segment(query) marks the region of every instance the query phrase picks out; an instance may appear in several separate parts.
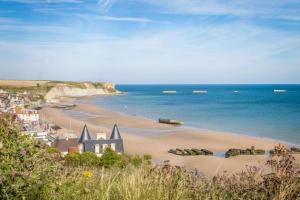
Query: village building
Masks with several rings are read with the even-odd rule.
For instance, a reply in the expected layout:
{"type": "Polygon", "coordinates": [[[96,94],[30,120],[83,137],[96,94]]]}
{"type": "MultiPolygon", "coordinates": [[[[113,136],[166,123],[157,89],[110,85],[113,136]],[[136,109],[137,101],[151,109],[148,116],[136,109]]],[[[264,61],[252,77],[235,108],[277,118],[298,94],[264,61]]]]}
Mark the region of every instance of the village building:
{"type": "Polygon", "coordinates": [[[37,110],[25,109],[22,108],[18,106],[16,106],[15,109],[15,113],[20,120],[24,122],[32,123],[36,123],[39,122],[40,117],[39,114],[37,110]]]}
{"type": "Polygon", "coordinates": [[[111,135],[109,139],[106,138],[106,134],[104,133],[97,133],[96,139],[92,139],[88,130],[87,126],[85,125],[81,134],[80,138],[73,138],[57,139],[52,145],[52,146],[57,148],[62,154],[63,156],[67,154],[68,153],[76,152],[80,153],[87,152],[92,152],[98,155],[98,156],[102,156],[103,152],[104,152],[105,148],[109,147],[118,153],[120,153],[124,152],[123,141],[123,139],[122,139],[118,128],[117,125],[114,125],[111,135]]]}

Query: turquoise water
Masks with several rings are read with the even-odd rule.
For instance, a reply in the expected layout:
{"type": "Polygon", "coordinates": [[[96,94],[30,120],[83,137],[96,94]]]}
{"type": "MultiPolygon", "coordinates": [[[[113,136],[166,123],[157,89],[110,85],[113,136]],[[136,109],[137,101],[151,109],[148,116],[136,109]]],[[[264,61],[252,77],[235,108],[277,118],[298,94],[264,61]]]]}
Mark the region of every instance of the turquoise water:
{"type": "Polygon", "coordinates": [[[184,121],[186,126],[196,127],[197,128],[238,133],[281,140],[300,145],[300,85],[118,85],[117,89],[127,93],[121,96],[101,97],[97,97],[91,102],[115,111],[122,112],[132,115],[144,116],[148,118],[157,119],[162,117],[175,119],[184,121]],[[177,94],[163,94],[162,90],[176,90],[177,94]],[[194,94],[192,90],[207,90],[207,94],[194,94]],[[274,93],[273,89],[287,90],[287,92],[279,93],[274,93]]]}

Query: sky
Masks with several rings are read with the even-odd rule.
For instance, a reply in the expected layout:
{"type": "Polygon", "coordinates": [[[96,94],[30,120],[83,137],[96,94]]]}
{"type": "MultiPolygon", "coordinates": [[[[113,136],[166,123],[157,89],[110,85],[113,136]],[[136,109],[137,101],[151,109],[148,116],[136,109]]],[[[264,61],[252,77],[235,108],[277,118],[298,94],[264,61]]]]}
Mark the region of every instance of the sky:
{"type": "Polygon", "coordinates": [[[300,83],[300,0],[121,0],[0,0],[0,79],[62,80],[85,81],[107,81],[121,84],[140,83],[146,84],[159,83],[192,83],[206,84],[215,83],[300,83]]]}

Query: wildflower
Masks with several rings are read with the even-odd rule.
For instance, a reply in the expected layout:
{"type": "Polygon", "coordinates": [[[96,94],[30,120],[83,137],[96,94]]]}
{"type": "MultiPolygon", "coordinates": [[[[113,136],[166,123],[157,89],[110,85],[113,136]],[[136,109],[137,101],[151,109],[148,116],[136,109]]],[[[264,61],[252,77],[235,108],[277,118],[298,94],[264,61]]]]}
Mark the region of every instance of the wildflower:
{"type": "Polygon", "coordinates": [[[93,176],[93,173],[89,171],[83,171],[82,174],[83,177],[90,178],[93,176]]]}

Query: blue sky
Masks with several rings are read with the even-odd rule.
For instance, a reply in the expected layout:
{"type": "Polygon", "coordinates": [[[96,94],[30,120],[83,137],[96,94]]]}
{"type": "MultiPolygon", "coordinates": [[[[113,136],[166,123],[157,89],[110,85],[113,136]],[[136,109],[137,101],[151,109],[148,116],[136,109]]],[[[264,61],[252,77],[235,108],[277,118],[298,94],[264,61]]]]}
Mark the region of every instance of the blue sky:
{"type": "Polygon", "coordinates": [[[0,79],[48,79],[71,80],[110,81],[118,83],[300,83],[300,0],[158,0],[0,0],[0,79]]]}

